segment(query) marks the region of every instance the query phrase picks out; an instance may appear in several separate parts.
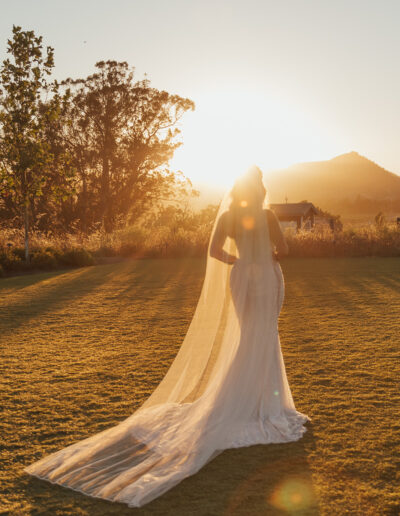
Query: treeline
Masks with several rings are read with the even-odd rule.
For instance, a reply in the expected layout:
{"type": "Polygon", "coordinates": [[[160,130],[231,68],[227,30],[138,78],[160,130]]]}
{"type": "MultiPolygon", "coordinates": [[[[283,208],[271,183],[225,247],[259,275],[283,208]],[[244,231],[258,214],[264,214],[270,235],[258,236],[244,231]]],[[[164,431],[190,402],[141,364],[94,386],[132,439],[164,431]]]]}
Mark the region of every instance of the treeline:
{"type": "Polygon", "coordinates": [[[400,216],[400,198],[394,199],[376,199],[368,198],[360,195],[353,199],[345,199],[334,201],[330,201],[325,204],[335,212],[340,212],[345,217],[352,217],[363,216],[372,219],[371,215],[382,212],[389,217],[400,216]]]}
{"type": "Polygon", "coordinates": [[[171,199],[178,200],[194,193],[190,183],[185,177],[170,170],[169,162],[180,143],[177,123],[185,112],[195,109],[191,100],[152,87],[147,79],[135,81],[133,69],[125,62],[109,61],[96,63],[96,73],[82,79],[67,79],[61,82],[49,79],[54,67],[54,51],[52,47],[43,48],[42,38],[15,25],[7,49],[10,57],[4,60],[0,74],[0,217],[3,227],[23,228],[25,241],[25,257],[29,259],[29,237],[31,229],[56,235],[79,232],[85,234],[100,230],[110,233],[135,221],[145,213],[171,199]]]}

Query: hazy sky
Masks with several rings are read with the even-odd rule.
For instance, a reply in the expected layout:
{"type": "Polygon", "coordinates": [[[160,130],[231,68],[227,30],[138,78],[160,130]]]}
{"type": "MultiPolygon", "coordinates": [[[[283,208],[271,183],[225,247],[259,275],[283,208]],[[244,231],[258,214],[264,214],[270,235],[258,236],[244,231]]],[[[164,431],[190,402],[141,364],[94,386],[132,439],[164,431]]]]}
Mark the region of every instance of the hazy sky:
{"type": "Polygon", "coordinates": [[[56,78],[83,77],[93,72],[94,62],[104,59],[125,60],[136,68],[138,80],[147,72],[153,86],[194,99],[197,111],[186,116],[182,126],[183,146],[172,163],[197,182],[221,182],[236,170],[254,162],[267,169],[301,161],[328,159],[338,154],[355,150],[400,175],[400,0],[108,0],[0,0],[0,58],[4,59],[7,41],[14,23],[44,36],[44,43],[55,47],[56,78]]]}

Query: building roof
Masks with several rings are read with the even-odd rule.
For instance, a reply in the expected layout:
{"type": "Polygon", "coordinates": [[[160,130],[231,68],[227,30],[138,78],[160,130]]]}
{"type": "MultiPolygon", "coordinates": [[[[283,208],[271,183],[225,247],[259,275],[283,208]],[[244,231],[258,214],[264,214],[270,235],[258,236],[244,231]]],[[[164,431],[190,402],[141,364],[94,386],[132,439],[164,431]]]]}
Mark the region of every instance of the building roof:
{"type": "Polygon", "coordinates": [[[311,202],[301,202],[299,203],[290,203],[274,204],[270,204],[270,209],[275,213],[278,218],[289,217],[304,217],[312,213],[316,216],[319,212],[311,202]]]}

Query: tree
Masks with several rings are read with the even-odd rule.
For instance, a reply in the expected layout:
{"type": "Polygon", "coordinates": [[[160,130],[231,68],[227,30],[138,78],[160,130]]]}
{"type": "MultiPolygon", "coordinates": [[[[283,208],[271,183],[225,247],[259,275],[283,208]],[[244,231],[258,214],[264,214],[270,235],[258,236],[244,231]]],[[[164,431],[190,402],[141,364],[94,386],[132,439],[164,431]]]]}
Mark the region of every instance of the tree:
{"type": "Polygon", "coordinates": [[[73,150],[81,183],[77,199],[84,198],[83,206],[87,206],[89,201],[93,203],[90,207],[91,217],[100,220],[105,231],[109,232],[124,220],[133,219],[156,200],[172,196],[172,190],[190,188],[189,184],[183,177],[173,173],[168,169],[168,163],[180,143],[176,138],[180,132],[175,126],[185,111],[195,108],[192,101],[150,87],[148,80],[133,82],[134,72],[126,62],[102,61],[96,64],[97,72],[84,79],[63,81],[72,95],[71,122],[66,125],[69,144],[73,150]]]}
{"type": "Polygon", "coordinates": [[[68,170],[68,159],[60,148],[57,157],[54,153],[55,149],[47,138],[50,128],[60,115],[63,100],[59,94],[57,82],[49,82],[49,77],[54,66],[54,49],[48,46],[44,52],[42,45],[42,37],[36,37],[33,31],[22,31],[21,27],[13,26],[13,39],[8,41],[8,53],[12,55],[13,62],[8,58],[4,60],[0,73],[1,82],[0,97],[0,194],[4,202],[22,216],[24,222],[25,240],[25,259],[29,262],[29,244],[30,216],[35,205],[36,200],[42,196],[45,186],[49,187],[54,196],[66,193],[65,189],[54,184],[54,178],[68,170]],[[51,99],[46,99],[45,95],[50,95],[51,99]]]}
{"type": "Polygon", "coordinates": [[[149,87],[148,81],[135,85],[132,91],[131,118],[136,122],[130,125],[122,141],[124,160],[120,181],[117,183],[119,204],[118,203],[119,214],[128,215],[131,221],[138,217],[147,205],[156,203],[161,199],[168,199],[189,193],[194,193],[189,182],[183,176],[172,172],[168,167],[169,160],[173,157],[175,150],[182,144],[177,139],[180,132],[177,127],[177,123],[186,111],[194,109],[194,104],[191,100],[149,87]]]}

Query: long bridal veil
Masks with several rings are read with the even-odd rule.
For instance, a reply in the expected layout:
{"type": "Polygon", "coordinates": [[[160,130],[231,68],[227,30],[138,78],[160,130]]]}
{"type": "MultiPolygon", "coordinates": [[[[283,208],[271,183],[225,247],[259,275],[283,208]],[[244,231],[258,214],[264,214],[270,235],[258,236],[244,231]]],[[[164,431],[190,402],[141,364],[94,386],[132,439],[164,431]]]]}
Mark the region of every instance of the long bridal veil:
{"type": "MultiPolygon", "coordinates": [[[[262,443],[285,442],[299,439],[304,434],[307,417],[296,411],[287,380],[279,340],[277,321],[283,300],[284,285],[280,265],[273,258],[265,209],[252,209],[244,199],[234,218],[229,215],[233,200],[233,188],[221,202],[210,240],[210,246],[219,231],[226,235],[223,252],[239,257],[233,266],[208,255],[204,283],[194,315],[181,347],[167,374],[153,393],[137,411],[118,425],[49,455],[25,468],[27,473],[95,497],[126,503],[133,507],[141,506],[159,496],[188,476],[193,474],[224,449],[262,443]]],[[[253,180],[249,176],[242,181],[253,180]]]]}

